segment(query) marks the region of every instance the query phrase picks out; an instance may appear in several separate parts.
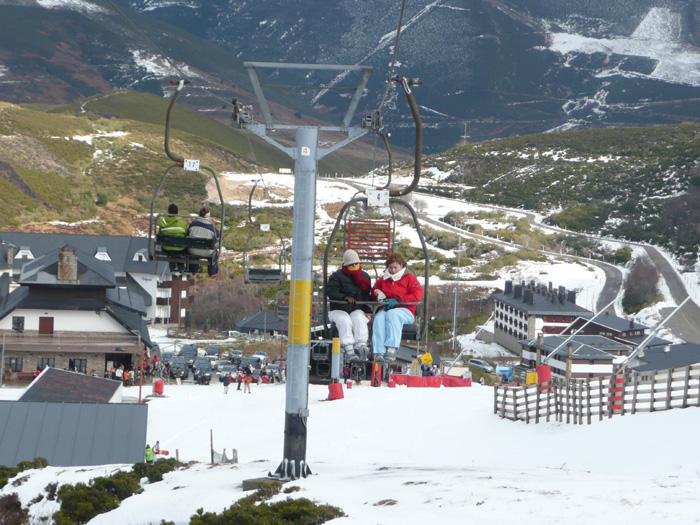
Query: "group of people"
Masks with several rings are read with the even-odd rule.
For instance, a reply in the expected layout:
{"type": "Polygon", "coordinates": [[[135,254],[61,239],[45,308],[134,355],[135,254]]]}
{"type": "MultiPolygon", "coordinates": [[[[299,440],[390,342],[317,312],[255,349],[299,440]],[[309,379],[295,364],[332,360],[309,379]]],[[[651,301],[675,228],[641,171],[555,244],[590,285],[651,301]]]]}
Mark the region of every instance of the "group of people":
{"type": "MultiPolygon", "coordinates": [[[[210,211],[207,207],[203,207],[199,210],[198,217],[189,224],[185,220],[178,216],[179,210],[178,206],[173,203],[168,206],[168,214],[158,218],[157,225],[159,233],[167,236],[212,239],[218,242],[219,232],[211,218],[210,211]]],[[[199,257],[212,257],[216,260],[216,249],[174,246],[163,245],[164,252],[171,256],[176,257],[186,250],[192,255],[199,257]]],[[[174,273],[187,273],[194,274],[201,272],[201,266],[195,263],[189,264],[171,261],[169,270],[174,273]]],[[[218,265],[208,265],[207,269],[209,277],[215,277],[218,273],[218,265]]]]}
{"type": "Polygon", "coordinates": [[[407,262],[401,254],[391,253],[385,261],[385,271],[372,286],[369,274],[362,270],[360,258],[355,250],[349,249],[344,252],[342,266],[329,277],[326,289],[326,294],[330,302],[329,318],[336,326],[346,363],[361,360],[368,356],[369,324],[372,321],[372,353],[376,362],[395,360],[402,336],[403,325],[414,323],[417,303],[421,301],[423,296],[423,288],[417,279],[407,268],[407,262]],[[373,306],[377,309],[373,319],[373,306]]]}

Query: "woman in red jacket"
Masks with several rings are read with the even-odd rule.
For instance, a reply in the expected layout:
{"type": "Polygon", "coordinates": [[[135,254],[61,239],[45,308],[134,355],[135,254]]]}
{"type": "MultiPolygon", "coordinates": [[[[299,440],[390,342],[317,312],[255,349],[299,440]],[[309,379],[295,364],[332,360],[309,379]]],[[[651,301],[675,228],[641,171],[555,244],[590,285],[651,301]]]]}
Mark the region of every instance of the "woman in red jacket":
{"type": "Polygon", "coordinates": [[[423,296],[423,289],[414,275],[407,270],[407,264],[403,256],[397,253],[392,253],[386,260],[386,269],[384,273],[376,282],[372,290],[377,301],[382,302],[383,306],[376,314],[373,326],[373,352],[377,361],[385,360],[390,361],[395,360],[397,349],[400,344],[403,325],[415,322],[416,304],[399,304],[403,303],[419,303],[423,296]]]}

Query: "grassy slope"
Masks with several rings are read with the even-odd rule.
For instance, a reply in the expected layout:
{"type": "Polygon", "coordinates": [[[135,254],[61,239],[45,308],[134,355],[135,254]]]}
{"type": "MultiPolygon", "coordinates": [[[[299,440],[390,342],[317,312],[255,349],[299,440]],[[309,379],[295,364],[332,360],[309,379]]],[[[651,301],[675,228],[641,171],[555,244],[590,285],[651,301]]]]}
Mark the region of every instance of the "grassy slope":
{"type": "Polygon", "coordinates": [[[576,230],[599,231],[634,239],[643,239],[669,244],[673,235],[660,220],[675,197],[686,192],[700,172],[700,126],[693,124],[638,128],[615,128],[525,136],[460,147],[427,159],[424,167],[435,166],[452,173],[449,182],[466,184],[475,188],[462,194],[466,199],[548,212],[558,208],[561,212],[550,216],[553,223],[576,230]]]}

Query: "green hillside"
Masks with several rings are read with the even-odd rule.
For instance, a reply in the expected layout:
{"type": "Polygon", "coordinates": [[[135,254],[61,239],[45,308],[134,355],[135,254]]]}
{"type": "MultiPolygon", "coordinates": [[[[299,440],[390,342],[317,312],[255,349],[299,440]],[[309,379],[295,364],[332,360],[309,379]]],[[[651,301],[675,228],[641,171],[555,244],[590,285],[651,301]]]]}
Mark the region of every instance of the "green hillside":
{"type": "MultiPolygon", "coordinates": [[[[101,118],[92,110],[84,116],[39,111],[0,102],[0,202],[5,212],[0,219],[0,227],[14,226],[51,220],[75,221],[90,220],[114,206],[123,213],[136,216],[149,210],[153,194],[166,167],[172,164],[163,151],[163,125],[128,119],[101,118]],[[98,209],[97,201],[108,206],[98,209]]],[[[172,132],[171,148],[176,154],[199,159],[216,170],[255,171],[250,163],[237,152],[248,142],[241,140],[240,133],[184,109],[177,112],[181,127],[192,131],[177,129],[172,132]],[[195,135],[193,131],[202,131],[205,136],[195,135]]],[[[176,200],[185,211],[195,211],[206,198],[205,175],[175,170],[162,189],[163,201],[176,200]]],[[[139,94],[132,98],[155,105],[162,104],[162,100],[154,96],[139,94]]],[[[141,117],[149,114],[144,103],[141,117]]],[[[263,153],[257,157],[268,158],[263,153]]],[[[155,118],[156,111],[149,113],[155,118]]]]}
{"type": "Polygon", "coordinates": [[[696,124],[636,128],[615,128],[532,135],[463,146],[427,158],[424,167],[435,167],[450,174],[445,184],[433,190],[460,196],[464,199],[538,211],[548,217],[549,222],[568,229],[666,245],[678,253],[696,253],[700,234],[696,229],[700,219],[695,211],[700,177],[700,126],[696,124]],[[473,187],[464,191],[464,185],[473,187]]]}

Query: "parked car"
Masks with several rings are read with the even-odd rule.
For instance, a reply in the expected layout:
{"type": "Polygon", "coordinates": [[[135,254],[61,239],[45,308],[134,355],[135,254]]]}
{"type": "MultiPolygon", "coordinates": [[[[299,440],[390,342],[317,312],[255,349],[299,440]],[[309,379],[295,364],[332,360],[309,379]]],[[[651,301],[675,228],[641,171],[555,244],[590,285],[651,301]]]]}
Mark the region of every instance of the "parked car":
{"type": "Polygon", "coordinates": [[[170,378],[175,380],[178,376],[183,380],[188,378],[189,374],[189,367],[184,358],[178,356],[174,356],[170,363],[170,378]]]}
{"type": "Polygon", "coordinates": [[[213,370],[217,370],[218,368],[218,363],[219,361],[218,356],[212,355],[207,355],[206,358],[209,362],[212,369],[213,370]]]}
{"type": "Polygon", "coordinates": [[[278,364],[284,367],[286,367],[287,363],[287,361],[285,357],[279,357],[279,356],[272,360],[273,365],[274,364],[278,364]]]}
{"type": "Polygon", "coordinates": [[[472,367],[476,368],[488,373],[494,373],[494,368],[489,363],[483,360],[479,359],[470,359],[467,364],[472,367]]]}
{"type": "Polygon", "coordinates": [[[191,368],[194,362],[194,361],[198,356],[198,351],[196,346],[192,344],[188,344],[181,347],[178,355],[185,358],[186,362],[191,368]]]}
{"type": "Polygon", "coordinates": [[[176,355],[172,352],[162,352],[161,355],[162,361],[164,365],[168,365],[171,362],[172,358],[176,355]]]}
{"type": "Polygon", "coordinates": [[[197,384],[204,384],[209,385],[211,380],[212,374],[211,368],[208,363],[201,363],[197,366],[194,367],[194,378],[197,384]]]}
{"type": "Polygon", "coordinates": [[[239,364],[243,356],[243,354],[242,350],[238,350],[234,349],[229,351],[229,357],[234,364],[239,364]]]}
{"type": "Polygon", "coordinates": [[[202,357],[197,357],[194,361],[192,367],[193,370],[195,370],[199,367],[204,366],[211,368],[210,361],[207,357],[201,356],[202,357]]]}
{"type": "Polygon", "coordinates": [[[221,347],[217,346],[208,346],[205,350],[205,355],[208,356],[219,356],[221,352],[221,347]]]}
{"type": "Polygon", "coordinates": [[[267,352],[263,351],[257,351],[252,355],[258,357],[262,359],[262,366],[264,367],[269,361],[269,355],[267,352]]]}
{"type": "Polygon", "coordinates": [[[223,377],[229,373],[231,373],[234,380],[235,380],[238,370],[235,364],[224,364],[219,369],[219,381],[223,383],[223,377]]]}
{"type": "Polygon", "coordinates": [[[269,364],[265,369],[265,373],[269,375],[273,374],[275,378],[275,381],[279,381],[282,368],[282,366],[278,364],[269,364]]]}

